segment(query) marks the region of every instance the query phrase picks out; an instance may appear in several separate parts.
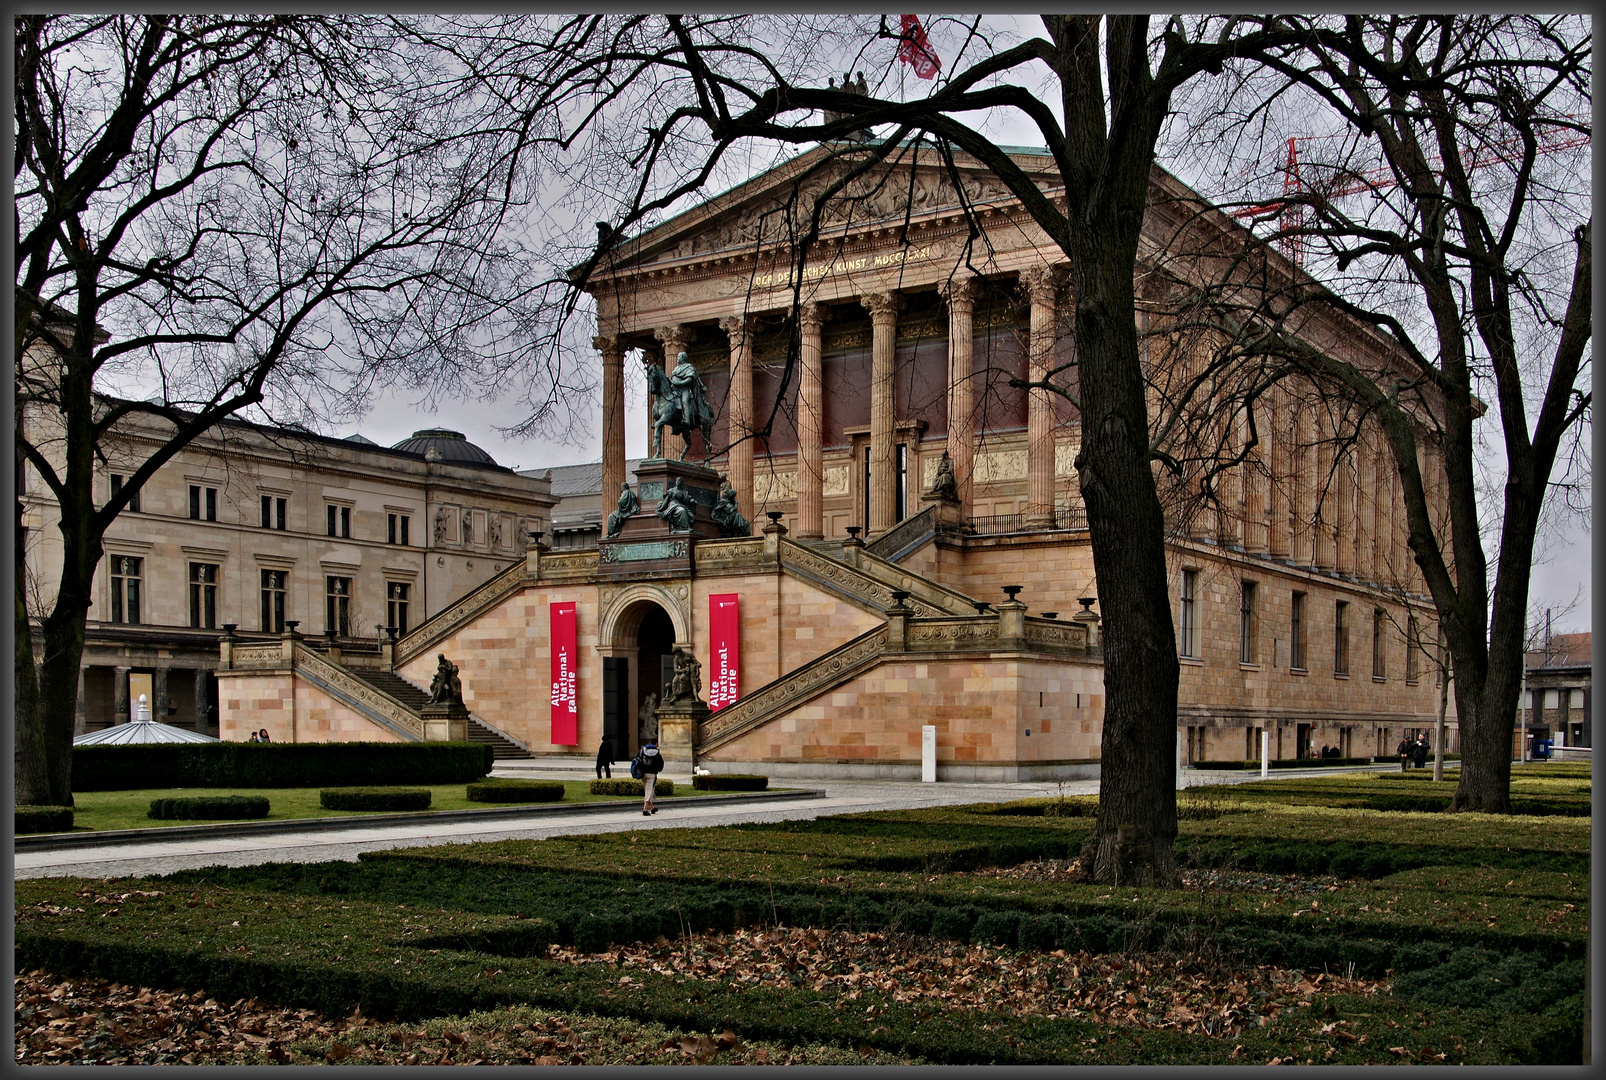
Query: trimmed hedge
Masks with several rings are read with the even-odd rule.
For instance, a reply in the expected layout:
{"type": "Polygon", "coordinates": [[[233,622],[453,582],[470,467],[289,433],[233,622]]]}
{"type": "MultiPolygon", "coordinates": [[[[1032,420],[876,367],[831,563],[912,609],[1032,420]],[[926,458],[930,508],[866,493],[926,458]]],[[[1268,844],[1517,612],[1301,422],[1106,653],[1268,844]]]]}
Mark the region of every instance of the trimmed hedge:
{"type": "Polygon", "coordinates": [[[418,811],[428,809],[432,799],[432,793],[427,789],[387,787],[325,789],[320,791],[320,804],[324,809],[347,811],[418,811]]]}
{"type": "Polygon", "coordinates": [[[147,817],[162,820],[226,820],[266,818],[270,811],[270,802],[265,796],[206,796],[151,799],[147,817]]]}
{"type": "Polygon", "coordinates": [[[467,785],[466,791],[468,800],[477,802],[520,803],[555,802],[563,799],[566,787],[562,781],[555,781],[520,779],[488,779],[467,785]]]}
{"type": "MultiPolygon", "coordinates": [[[[1307,768],[1327,766],[1359,766],[1373,763],[1373,759],[1365,757],[1346,757],[1342,758],[1312,758],[1274,759],[1270,761],[1269,766],[1271,770],[1307,768]]],[[[1260,768],[1259,758],[1251,760],[1202,760],[1192,763],[1192,767],[1199,770],[1214,771],[1251,770],[1260,768]]]]}
{"type": "Polygon", "coordinates": [[[761,791],[767,789],[768,777],[761,775],[737,774],[720,774],[702,775],[694,775],[693,786],[696,790],[709,791],[761,791]]]}
{"type": "Polygon", "coordinates": [[[154,776],[170,787],[247,788],[316,787],[335,784],[448,784],[472,782],[488,774],[493,766],[492,746],[464,741],[407,743],[200,743],[74,747],[72,781],[73,791],[131,790],[151,787],[154,776]]]}
{"type": "MultiPolygon", "coordinates": [[[[589,788],[591,794],[606,795],[644,797],[644,785],[642,780],[627,778],[605,779],[591,780],[589,788]]],[[[674,782],[660,776],[655,783],[655,796],[671,796],[675,794],[674,782]]]]}
{"type": "Polygon", "coordinates": [[[68,831],[73,828],[74,812],[73,807],[49,806],[27,806],[15,805],[14,835],[68,831]]]}

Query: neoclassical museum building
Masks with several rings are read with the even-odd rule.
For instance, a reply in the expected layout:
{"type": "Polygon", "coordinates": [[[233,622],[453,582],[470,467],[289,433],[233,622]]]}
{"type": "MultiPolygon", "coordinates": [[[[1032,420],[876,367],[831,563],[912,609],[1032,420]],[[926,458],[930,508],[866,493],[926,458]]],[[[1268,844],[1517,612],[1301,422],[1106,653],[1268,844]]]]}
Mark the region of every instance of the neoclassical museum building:
{"type": "MultiPolygon", "coordinates": [[[[372,654],[334,656],[317,640],[225,642],[218,674],[223,738],[267,726],[276,740],[422,738],[424,727],[409,697],[430,684],[442,656],[457,666],[470,719],[535,754],[593,755],[605,734],[621,759],[655,733],[672,767],[790,776],[919,777],[924,726],[936,727],[938,778],[1002,781],[1087,776],[1097,772],[1104,701],[1097,584],[1074,465],[1081,427],[1072,399],[1019,385],[1051,372],[1075,394],[1064,258],[999,183],[974,163],[916,151],[846,184],[823,205],[815,237],[799,252],[818,193],[848,172],[835,147],[818,147],[614,247],[584,285],[595,300],[603,378],[602,512],[622,508],[593,547],[555,549],[534,535],[522,558],[372,654]],[[697,370],[715,417],[710,433],[662,431],[663,450],[626,473],[623,378],[642,363],[674,369],[681,354],[697,370]],[[701,703],[665,702],[677,653],[701,703]],[[714,512],[727,485],[752,532],[720,525],[714,512]]],[[[1239,461],[1220,475],[1164,483],[1170,520],[1168,547],[1182,666],[1179,746],[1188,760],[1257,757],[1262,729],[1279,759],[1337,746],[1345,756],[1389,754],[1402,735],[1433,726],[1439,699],[1433,614],[1407,552],[1400,487],[1380,436],[1366,424],[1345,428],[1320,398],[1287,381],[1264,393],[1254,441],[1228,430],[1211,453],[1239,461]]],[[[1250,241],[1244,228],[1156,169],[1140,255],[1139,311],[1157,431],[1198,349],[1167,337],[1164,307],[1179,287],[1169,256],[1204,235],[1217,251],[1250,241]]],[[[1313,322],[1303,332],[1314,348],[1346,351],[1382,372],[1395,363],[1387,340],[1363,325],[1313,322]]],[[[1431,507],[1442,513],[1443,480],[1425,416],[1421,434],[1431,507]]],[[[1012,155],[1055,199],[1050,158],[1023,148],[1012,155]]],[[[1170,456],[1208,424],[1174,423],[1170,456]]],[[[1298,276],[1294,263],[1269,252],[1270,273],[1298,276]]]]}

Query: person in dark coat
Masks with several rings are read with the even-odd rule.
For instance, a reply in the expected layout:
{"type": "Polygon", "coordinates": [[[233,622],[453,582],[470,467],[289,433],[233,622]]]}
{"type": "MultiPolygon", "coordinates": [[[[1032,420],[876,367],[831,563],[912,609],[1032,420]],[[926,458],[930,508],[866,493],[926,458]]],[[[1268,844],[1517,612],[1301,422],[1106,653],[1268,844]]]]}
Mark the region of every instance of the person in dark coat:
{"type": "Polygon", "coordinates": [[[1425,734],[1421,734],[1412,749],[1414,763],[1417,768],[1425,768],[1429,754],[1429,744],[1425,734]]]}
{"type": "Polygon", "coordinates": [[[606,777],[611,778],[611,763],[614,758],[611,742],[609,738],[604,736],[599,746],[596,761],[596,774],[598,779],[606,777]]]}
{"type": "Polygon", "coordinates": [[[1397,752],[1400,758],[1401,768],[1402,773],[1406,771],[1412,759],[1412,745],[1409,739],[1402,739],[1397,748],[1397,752]]]}

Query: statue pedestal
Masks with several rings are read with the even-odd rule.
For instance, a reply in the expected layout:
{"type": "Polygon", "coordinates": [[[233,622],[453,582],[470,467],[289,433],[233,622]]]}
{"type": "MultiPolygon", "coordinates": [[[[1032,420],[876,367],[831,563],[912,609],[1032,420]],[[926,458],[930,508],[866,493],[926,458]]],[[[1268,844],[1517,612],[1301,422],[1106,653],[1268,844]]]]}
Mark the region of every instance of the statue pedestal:
{"type": "Polygon", "coordinates": [[[447,704],[425,704],[421,710],[425,741],[467,741],[469,712],[461,703],[447,704]]]}
{"type": "Polygon", "coordinates": [[[939,532],[950,533],[970,532],[971,527],[964,517],[961,504],[958,498],[944,494],[936,494],[928,492],[921,497],[922,507],[934,507],[934,525],[939,532]]]}
{"type": "Polygon", "coordinates": [[[659,706],[657,712],[658,734],[657,745],[666,762],[666,768],[678,772],[683,766],[689,774],[695,769],[695,748],[700,726],[710,713],[708,705],[700,701],[687,701],[659,706]]]}
{"type": "Polygon", "coordinates": [[[639,576],[656,573],[679,577],[691,573],[692,549],[697,539],[719,539],[722,533],[711,512],[719,497],[719,473],[696,463],[659,458],[640,461],[636,470],[639,511],[626,520],[617,536],[599,541],[599,576],[639,576]],[[695,512],[690,531],[671,531],[669,523],[655,515],[664,494],[678,478],[690,497],[695,512]]]}

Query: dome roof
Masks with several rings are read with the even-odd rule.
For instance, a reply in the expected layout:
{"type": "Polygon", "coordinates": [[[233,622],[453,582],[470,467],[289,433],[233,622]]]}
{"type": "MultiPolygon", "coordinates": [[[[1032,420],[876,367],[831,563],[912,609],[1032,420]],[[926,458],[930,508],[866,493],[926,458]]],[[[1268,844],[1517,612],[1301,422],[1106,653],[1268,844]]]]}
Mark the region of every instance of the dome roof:
{"type": "Polygon", "coordinates": [[[126,723],[120,723],[98,731],[79,736],[74,739],[74,746],[103,745],[126,745],[160,743],[215,742],[220,740],[192,730],[178,727],[155,721],[137,720],[126,723]]]}
{"type": "Polygon", "coordinates": [[[393,445],[392,449],[416,454],[429,458],[431,449],[444,463],[500,467],[486,451],[467,440],[461,432],[444,429],[424,429],[414,432],[412,436],[393,445]]]}

